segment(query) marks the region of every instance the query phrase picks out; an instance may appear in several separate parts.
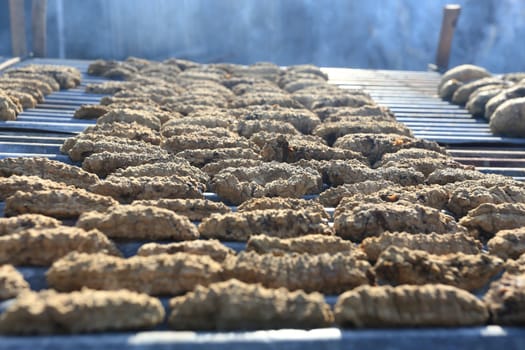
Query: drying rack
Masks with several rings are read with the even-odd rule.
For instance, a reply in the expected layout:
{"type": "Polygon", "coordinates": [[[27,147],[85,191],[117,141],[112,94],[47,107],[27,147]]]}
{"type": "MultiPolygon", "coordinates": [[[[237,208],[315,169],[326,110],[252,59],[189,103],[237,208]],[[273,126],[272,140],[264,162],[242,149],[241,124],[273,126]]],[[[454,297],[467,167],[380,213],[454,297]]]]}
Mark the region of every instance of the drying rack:
{"type": "MultiPolygon", "coordinates": [[[[430,350],[455,349],[460,350],[505,348],[506,350],[521,349],[525,346],[525,329],[517,327],[484,326],[480,327],[446,328],[342,330],[337,328],[302,330],[287,329],[263,331],[237,332],[184,332],[167,330],[164,325],[152,331],[50,336],[8,337],[0,336],[0,349],[117,349],[247,349],[296,349],[300,350],[317,349],[426,349],[430,350]]],[[[354,89],[359,88],[369,92],[377,103],[390,108],[398,120],[410,127],[416,137],[434,140],[447,147],[448,153],[458,160],[476,166],[480,171],[508,175],[520,180],[525,179],[525,163],[521,158],[525,153],[525,139],[497,137],[491,134],[486,121],[472,118],[464,109],[440,100],[435,93],[440,75],[434,72],[395,71],[336,68],[322,68],[329,76],[329,82],[343,88],[354,89]]],[[[20,114],[16,121],[0,122],[0,158],[19,156],[45,156],[49,158],[71,163],[68,157],[59,153],[59,147],[66,138],[78,133],[96,122],[91,120],[79,120],[72,118],[75,109],[84,104],[97,103],[102,96],[83,92],[86,84],[104,81],[103,78],[89,76],[85,73],[90,62],[82,60],[42,59],[33,58],[22,60],[15,59],[0,61],[0,68],[30,64],[55,64],[76,67],[82,72],[82,84],[74,89],[59,91],[47,96],[45,102],[20,114]]],[[[44,275],[46,268],[23,267],[19,269],[34,289],[46,288],[44,275]]],[[[118,244],[126,255],[133,255],[140,242],[118,244]]],[[[243,249],[243,243],[231,245],[237,250],[243,249]]],[[[213,193],[207,193],[206,198],[217,199],[213,193]]],[[[0,310],[7,305],[4,301],[0,306],[0,310]]],[[[328,302],[333,303],[335,299],[329,297],[328,302]]],[[[168,300],[162,299],[164,306],[168,300]]]]}

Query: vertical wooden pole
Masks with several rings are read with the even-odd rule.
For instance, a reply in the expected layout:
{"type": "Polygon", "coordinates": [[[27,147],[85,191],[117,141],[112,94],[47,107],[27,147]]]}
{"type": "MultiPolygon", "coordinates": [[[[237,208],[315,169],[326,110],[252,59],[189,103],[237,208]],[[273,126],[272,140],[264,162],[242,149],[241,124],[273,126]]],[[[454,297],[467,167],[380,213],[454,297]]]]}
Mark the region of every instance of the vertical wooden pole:
{"type": "Polygon", "coordinates": [[[438,70],[445,71],[448,67],[450,55],[451,47],[452,40],[454,32],[461,9],[461,5],[449,4],[444,7],[444,12],[441,29],[436,59],[436,63],[438,70]]]}
{"type": "Polygon", "coordinates": [[[27,46],[25,26],[24,0],[9,0],[10,28],[11,33],[12,51],[12,55],[19,57],[27,56],[27,46]]]}
{"type": "Polygon", "coordinates": [[[47,0],[32,0],[32,30],[33,48],[33,52],[34,56],[39,57],[46,57],[46,26],[47,4],[47,0]]]}

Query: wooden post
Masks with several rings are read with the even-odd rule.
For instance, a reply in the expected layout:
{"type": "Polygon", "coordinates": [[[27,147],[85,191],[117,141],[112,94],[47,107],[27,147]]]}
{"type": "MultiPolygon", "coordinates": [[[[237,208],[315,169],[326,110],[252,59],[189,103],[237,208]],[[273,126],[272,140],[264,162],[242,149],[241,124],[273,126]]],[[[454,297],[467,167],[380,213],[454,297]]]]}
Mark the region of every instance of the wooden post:
{"type": "Polygon", "coordinates": [[[9,0],[10,28],[11,33],[12,49],[12,55],[19,57],[27,56],[27,46],[25,26],[24,0],[9,0]]]}
{"type": "Polygon", "coordinates": [[[47,0],[32,0],[32,24],[33,52],[34,56],[39,57],[46,57],[46,30],[47,0]]]}
{"type": "Polygon", "coordinates": [[[436,60],[437,69],[440,71],[445,71],[448,67],[450,55],[451,47],[452,40],[455,28],[460,14],[461,6],[453,4],[449,4],[444,7],[444,12],[437,53],[436,60]]]}

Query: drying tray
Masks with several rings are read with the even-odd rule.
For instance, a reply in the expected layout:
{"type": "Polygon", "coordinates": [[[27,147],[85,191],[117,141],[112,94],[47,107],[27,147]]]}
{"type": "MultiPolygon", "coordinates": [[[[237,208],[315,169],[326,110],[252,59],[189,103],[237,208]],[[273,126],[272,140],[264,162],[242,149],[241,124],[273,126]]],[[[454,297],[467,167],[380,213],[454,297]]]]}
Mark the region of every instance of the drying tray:
{"type": "MultiPolygon", "coordinates": [[[[525,328],[493,326],[450,328],[340,330],[336,328],[305,330],[286,329],[263,331],[223,332],[192,332],[167,330],[165,324],[152,331],[103,333],[77,335],[6,337],[0,336],[0,349],[171,349],[254,349],[415,349],[426,348],[430,350],[453,349],[493,349],[497,347],[508,349],[522,349],[525,345],[525,328]]],[[[361,88],[370,93],[377,103],[389,107],[400,121],[408,125],[417,137],[434,140],[446,146],[451,155],[458,154],[472,161],[481,170],[487,172],[513,174],[517,179],[525,178],[525,170],[518,167],[511,168],[519,158],[520,153],[525,151],[525,140],[495,137],[491,134],[486,122],[472,118],[465,110],[439,100],[434,92],[440,76],[432,72],[382,71],[334,68],[323,68],[329,75],[331,83],[350,89],[361,88]],[[504,162],[497,167],[479,166],[476,159],[483,155],[486,159],[481,165],[490,164],[485,157],[493,155],[504,162]],[[484,153],[476,152],[483,149],[484,153]]],[[[25,110],[15,122],[0,122],[0,158],[16,156],[43,156],[70,163],[69,158],[59,153],[59,147],[66,138],[78,133],[96,121],[72,119],[73,111],[82,104],[98,102],[102,96],[83,92],[86,84],[105,80],[85,75],[89,61],[44,59],[29,59],[24,61],[11,60],[11,65],[19,66],[29,64],[55,64],[72,66],[80,69],[83,74],[82,84],[78,88],[56,92],[46,97],[46,101],[33,109],[25,110]]],[[[45,287],[45,268],[31,267],[18,267],[35,291],[45,287]]],[[[141,242],[116,243],[126,256],[134,255],[141,242]]],[[[244,243],[223,242],[237,251],[244,249],[244,243]]],[[[219,200],[215,194],[206,192],[205,198],[219,200]]],[[[336,296],[327,297],[327,303],[335,304],[336,296]]],[[[8,306],[9,301],[0,304],[0,311],[8,306]]],[[[161,298],[162,303],[167,306],[167,298],[161,298]]],[[[0,215],[3,211],[3,203],[0,203],[0,215]]],[[[334,208],[327,208],[330,213],[334,208]]]]}

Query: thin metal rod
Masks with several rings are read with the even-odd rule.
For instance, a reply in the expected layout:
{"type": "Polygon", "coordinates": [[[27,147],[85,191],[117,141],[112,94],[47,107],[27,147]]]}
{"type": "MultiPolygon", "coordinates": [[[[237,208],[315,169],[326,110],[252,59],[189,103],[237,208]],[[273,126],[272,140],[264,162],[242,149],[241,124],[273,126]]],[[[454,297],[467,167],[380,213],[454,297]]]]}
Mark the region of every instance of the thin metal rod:
{"type": "Polygon", "coordinates": [[[9,0],[10,28],[11,33],[12,53],[13,56],[23,57],[27,55],[27,46],[25,26],[24,0],[9,0]]]}
{"type": "Polygon", "coordinates": [[[438,70],[443,71],[447,69],[449,62],[451,47],[452,40],[454,32],[461,10],[461,5],[449,4],[444,7],[443,17],[440,35],[438,46],[436,59],[436,63],[438,70]]]}

